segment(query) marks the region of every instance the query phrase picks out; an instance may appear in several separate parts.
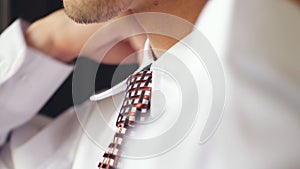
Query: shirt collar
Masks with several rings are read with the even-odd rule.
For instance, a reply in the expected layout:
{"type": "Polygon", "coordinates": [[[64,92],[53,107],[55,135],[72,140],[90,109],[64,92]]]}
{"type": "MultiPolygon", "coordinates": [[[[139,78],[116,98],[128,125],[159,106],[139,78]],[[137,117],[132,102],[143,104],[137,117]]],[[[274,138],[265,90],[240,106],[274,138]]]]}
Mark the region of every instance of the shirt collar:
{"type": "MultiPolygon", "coordinates": [[[[105,91],[91,96],[90,99],[92,101],[96,101],[101,100],[103,99],[119,93],[125,91],[126,87],[126,79],[121,82],[113,87],[105,91]]],[[[145,67],[154,62],[154,58],[152,50],[150,46],[150,42],[149,39],[147,39],[144,46],[143,60],[139,67],[134,73],[136,73],[140,71],[145,67]]]]}

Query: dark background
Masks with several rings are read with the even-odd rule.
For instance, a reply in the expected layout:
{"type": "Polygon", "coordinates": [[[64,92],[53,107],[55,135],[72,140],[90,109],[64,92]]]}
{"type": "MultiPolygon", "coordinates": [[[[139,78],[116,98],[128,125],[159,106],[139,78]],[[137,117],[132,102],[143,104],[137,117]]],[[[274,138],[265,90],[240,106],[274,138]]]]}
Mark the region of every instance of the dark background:
{"type": "MultiPolygon", "coordinates": [[[[45,16],[58,9],[62,8],[62,0],[0,0],[0,15],[1,31],[16,19],[18,18],[22,18],[27,21],[32,22],[40,18],[45,16]]],[[[72,73],[61,86],[47,103],[40,111],[40,114],[43,114],[49,117],[55,117],[59,115],[68,108],[73,105],[72,94],[72,73]]],[[[96,91],[103,90],[109,88],[125,78],[137,68],[137,65],[124,65],[120,66],[114,65],[105,65],[101,64],[99,67],[95,84],[96,91]],[[118,72],[122,72],[121,74],[119,73],[116,80],[115,76],[112,83],[112,79],[114,72],[118,67],[118,72]]],[[[75,104],[79,104],[89,98],[95,91],[85,91],[82,97],[81,95],[82,100],[75,104]]],[[[81,59],[88,64],[98,64],[87,59],[81,59]]],[[[83,72],[87,75],[90,73],[87,71],[83,72]]]]}
{"type": "Polygon", "coordinates": [[[62,0],[10,0],[11,2],[11,20],[15,20],[15,19],[20,17],[28,21],[32,22],[37,19],[47,15],[48,14],[54,11],[63,7],[62,4],[62,0]]]}
{"type": "Polygon", "coordinates": [[[0,0],[0,19],[1,31],[16,19],[20,17],[30,22],[32,22],[58,9],[62,8],[62,0],[0,0]]]}

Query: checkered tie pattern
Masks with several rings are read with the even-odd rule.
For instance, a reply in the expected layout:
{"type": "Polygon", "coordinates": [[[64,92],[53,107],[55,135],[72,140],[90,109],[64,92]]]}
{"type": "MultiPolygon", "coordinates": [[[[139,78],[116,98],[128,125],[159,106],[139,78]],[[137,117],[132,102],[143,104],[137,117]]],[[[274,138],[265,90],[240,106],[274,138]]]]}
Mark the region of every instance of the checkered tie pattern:
{"type": "Polygon", "coordinates": [[[112,142],[108,147],[108,150],[104,153],[102,161],[99,163],[98,168],[101,169],[117,169],[118,162],[122,151],[122,146],[126,140],[125,137],[130,131],[131,129],[136,127],[139,122],[145,121],[150,114],[150,103],[152,87],[152,72],[149,66],[145,68],[141,71],[135,74],[130,76],[127,80],[127,86],[123,103],[116,123],[117,129],[112,142]]]}

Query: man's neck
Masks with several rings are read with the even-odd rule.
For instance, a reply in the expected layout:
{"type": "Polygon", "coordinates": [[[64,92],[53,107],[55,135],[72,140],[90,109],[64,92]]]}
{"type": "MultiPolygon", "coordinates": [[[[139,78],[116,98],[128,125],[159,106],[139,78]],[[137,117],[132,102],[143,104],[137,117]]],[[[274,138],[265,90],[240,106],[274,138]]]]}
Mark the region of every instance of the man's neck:
{"type": "MultiPolygon", "coordinates": [[[[131,7],[133,12],[137,13],[144,12],[157,12],[169,14],[179,17],[184,19],[194,25],[199,15],[203,9],[208,0],[134,0],[131,7]]],[[[166,36],[155,34],[148,34],[151,44],[152,48],[161,49],[162,51],[167,50],[179,41],[178,40],[166,36]]],[[[140,20],[141,24],[147,32],[147,30],[154,25],[144,20],[140,20]]],[[[186,35],[192,31],[192,27],[189,27],[188,30],[183,26],[182,30],[178,30],[181,34],[186,35]]],[[[155,53],[159,58],[160,52],[155,53]]],[[[173,30],[174,28],[169,27],[173,30]]],[[[179,27],[175,29],[180,29],[179,27]]]]}

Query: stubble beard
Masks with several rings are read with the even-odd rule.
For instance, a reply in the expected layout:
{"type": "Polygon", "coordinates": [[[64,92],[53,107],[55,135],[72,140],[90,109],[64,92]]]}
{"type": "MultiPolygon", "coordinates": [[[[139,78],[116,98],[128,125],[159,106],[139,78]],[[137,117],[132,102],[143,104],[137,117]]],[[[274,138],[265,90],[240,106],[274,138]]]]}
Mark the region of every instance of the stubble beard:
{"type": "Polygon", "coordinates": [[[64,5],[66,14],[73,20],[78,23],[83,23],[87,24],[90,23],[95,23],[104,22],[109,20],[117,16],[118,16],[127,10],[128,10],[132,0],[63,0],[64,5]]]}

